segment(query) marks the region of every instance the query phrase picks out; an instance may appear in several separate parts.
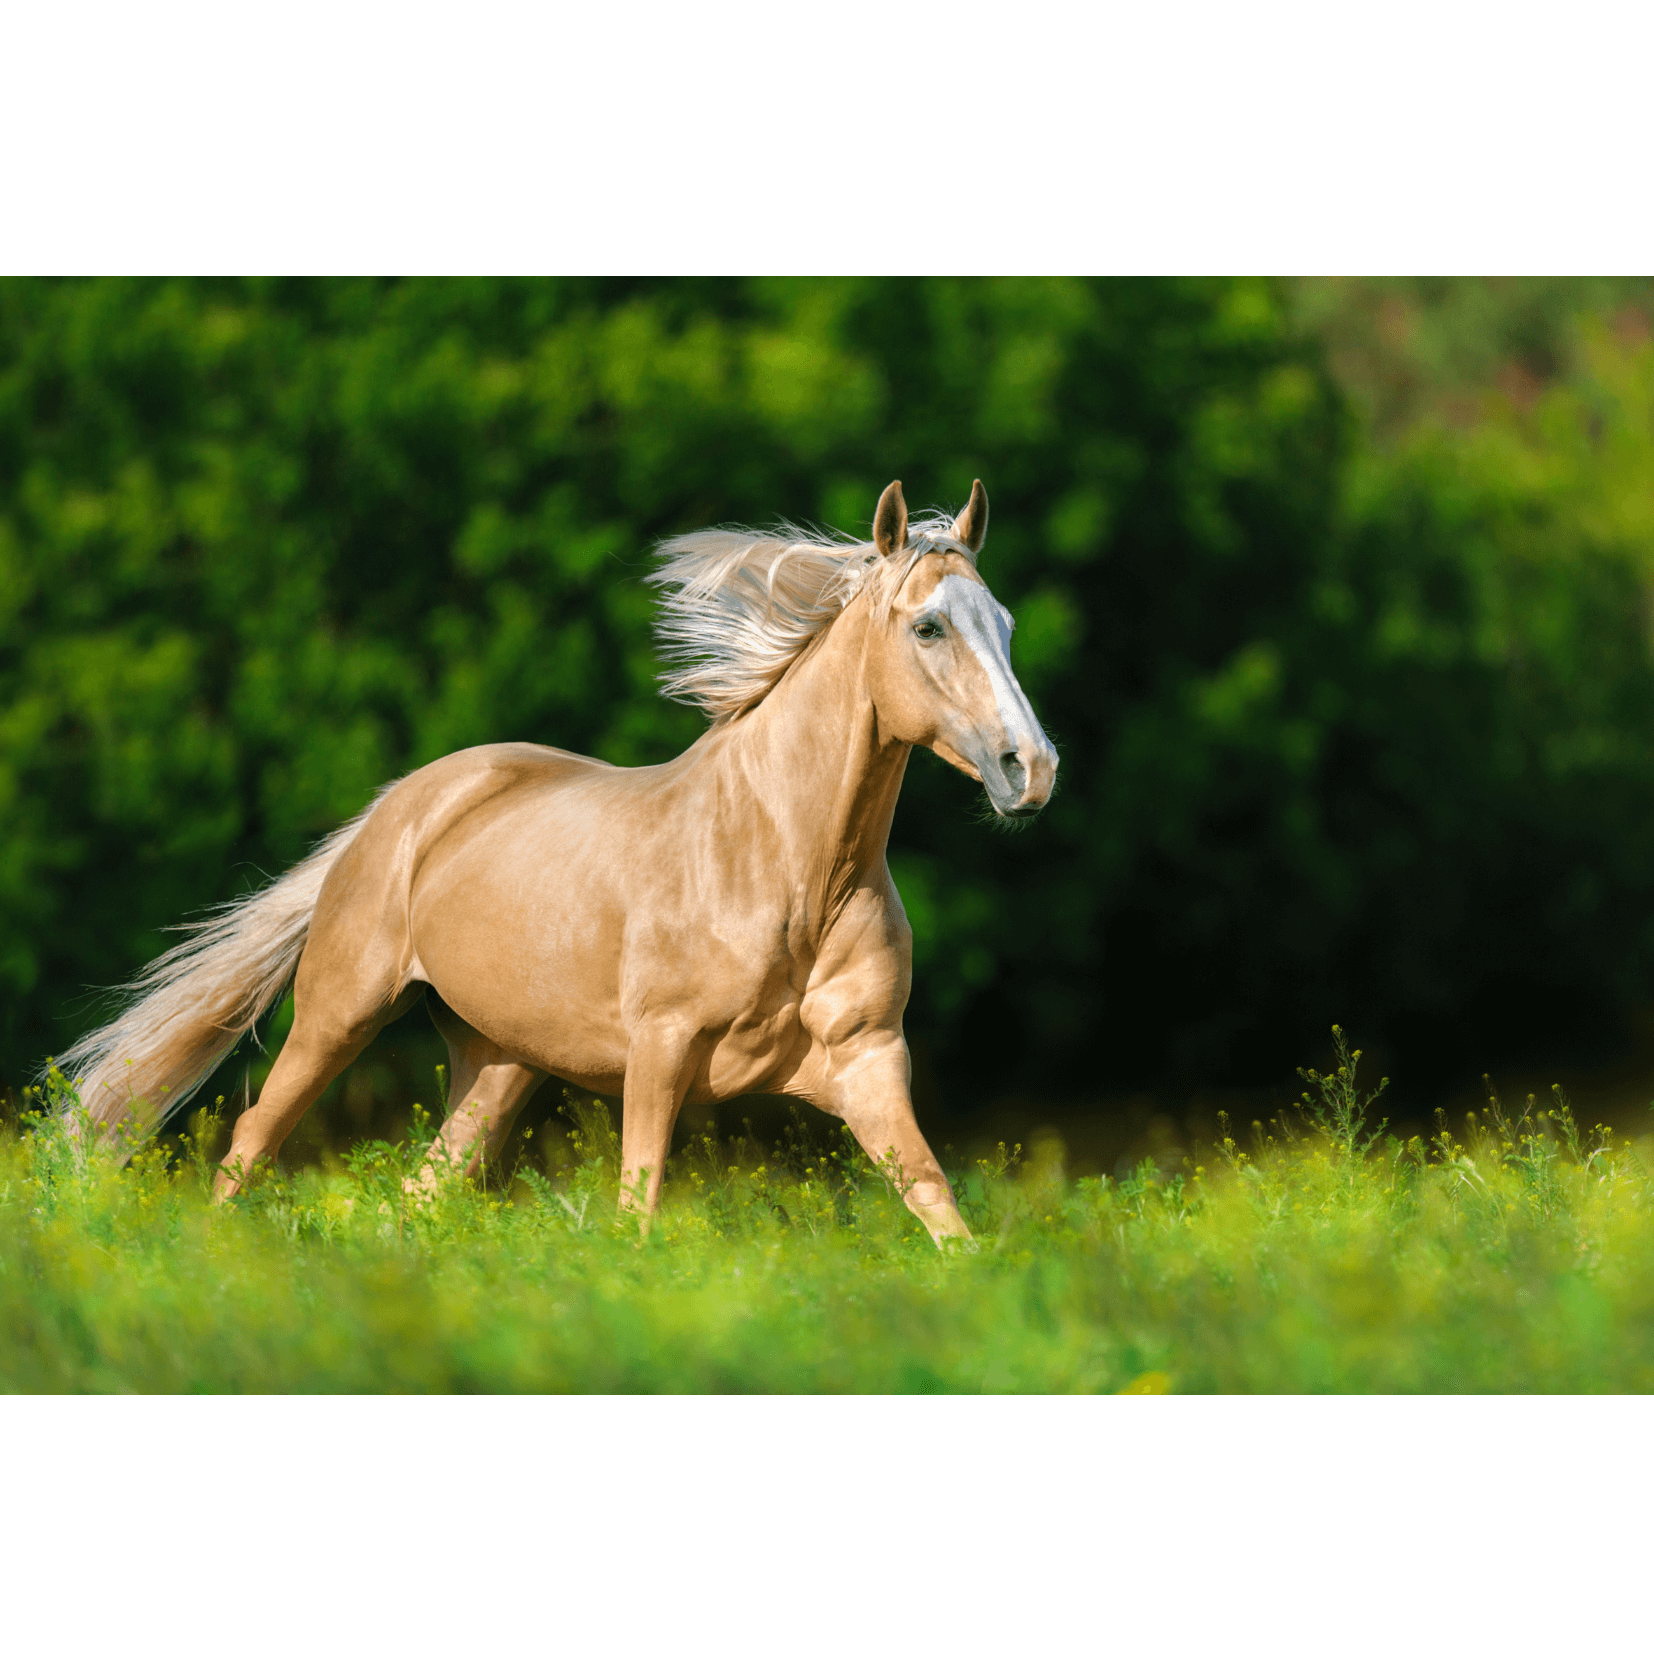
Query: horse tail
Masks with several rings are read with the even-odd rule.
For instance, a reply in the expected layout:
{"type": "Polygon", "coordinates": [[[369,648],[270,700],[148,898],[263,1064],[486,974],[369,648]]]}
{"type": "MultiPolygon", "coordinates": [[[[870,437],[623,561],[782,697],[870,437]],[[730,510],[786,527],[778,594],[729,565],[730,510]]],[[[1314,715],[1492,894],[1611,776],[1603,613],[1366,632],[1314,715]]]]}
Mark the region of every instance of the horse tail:
{"type": "MultiPolygon", "coordinates": [[[[362,813],[327,837],[302,861],[272,883],[210,911],[207,917],[177,927],[191,934],[152,962],[116,998],[126,1006],[112,1021],[82,1037],[53,1065],[73,1089],[86,1118],[123,1158],[188,1102],[243,1036],[284,993],[296,972],[323,881],[379,802],[379,797],[362,813]]],[[[74,1098],[68,1098],[60,1112],[80,1119],[74,1098]]]]}

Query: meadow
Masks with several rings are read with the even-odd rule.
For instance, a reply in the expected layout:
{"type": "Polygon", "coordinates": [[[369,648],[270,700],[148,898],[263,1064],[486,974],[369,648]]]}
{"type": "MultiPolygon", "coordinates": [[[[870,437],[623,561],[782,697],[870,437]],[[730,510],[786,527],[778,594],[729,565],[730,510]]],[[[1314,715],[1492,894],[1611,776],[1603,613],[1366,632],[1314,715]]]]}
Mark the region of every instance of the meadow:
{"type": "Polygon", "coordinates": [[[1612,1392],[1654,1388],[1654,1142],[1578,1126],[1564,1098],[1488,1107],[1425,1138],[1387,1132],[1358,1081],[1359,1055],[1341,1047],[1331,1073],[1306,1072],[1303,1100],[1242,1142],[1227,1133],[1173,1170],[1146,1160],[1129,1177],[1070,1177],[1053,1141],[1026,1155],[1014,1143],[948,1168],[979,1248],[937,1253],[886,1176],[823,1121],[802,1120],[775,1145],[705,1133],[671,1161],[661,1216],[648,1236],[615,1217],[616,1134],[603,1103],[569,1097],[566,1133],[547,1131],[483,1187],[452,1177],[425,1199],[403,1188],[433,1129],[423,1114],[403,1142],[364,1141],[323,1167],[272,1171],[229,1208],[208,1202],[219,1117],[199,1110],[184,1138],[150,1144],[124,1170],[82,1152],[61,1125],[36,1113],[0,1136],[0,1387],[8,1391],[227,1392],[1612,1392]]]}

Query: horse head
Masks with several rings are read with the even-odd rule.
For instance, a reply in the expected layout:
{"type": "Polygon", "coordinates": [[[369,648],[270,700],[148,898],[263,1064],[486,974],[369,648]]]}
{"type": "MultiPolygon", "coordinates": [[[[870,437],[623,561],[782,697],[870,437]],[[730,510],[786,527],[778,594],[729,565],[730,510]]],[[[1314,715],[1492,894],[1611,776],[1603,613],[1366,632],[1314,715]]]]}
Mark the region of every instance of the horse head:
{"type": "Polygon", "coordinates": [[[874,521],[874,544],[890,573],[889,596],[868,662],[868,683],[882,726],[898,740],[927,747],[983,785],[994,811],[1001,817],[1029,817],[1044,807],[1052,792],[1059,759],[1010,667],[1009,642],[1015,622],[978,573],[976,562],[987,528],[988,502],[982,483],[976,480],[967,507],[952,524],[921,524],[912,540],[900,482],[892,482],[880,498],[874,521]]]}

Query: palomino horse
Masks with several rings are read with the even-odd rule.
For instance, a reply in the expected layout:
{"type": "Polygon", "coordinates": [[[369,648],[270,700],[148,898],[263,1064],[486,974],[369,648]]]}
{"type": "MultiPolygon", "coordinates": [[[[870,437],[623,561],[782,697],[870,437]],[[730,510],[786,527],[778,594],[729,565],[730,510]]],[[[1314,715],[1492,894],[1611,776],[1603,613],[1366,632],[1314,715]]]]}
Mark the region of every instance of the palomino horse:
{"type": "Polygon", "coordinates": [[[450,1114],[432,1154],[473,1168],[502,1145],[517,1110],[548,1075],[623,1099],[621,1204],[649,1221],[680,1105],[766,1091],[805,1099],[845,1122],[872,1159],[897,1168],[907,1204],[937,1240],[969,1234],[913,1114],[902,1020],[911,981],[911,933],[884,854],[911,747],[924,744],[982,784],[1000,816],[1031,816],[1050,798],[1058,759],[1013,675],[1007,653],[1012,623],[975,568],[989,509],[979,480],[962,515],[909,524],[899,482],[880,497],[871,544],[712,530],[665,543],[653,581],[665,589],[659,632],[672,664],[665,691],[707,709],[713,726],[674,761],[632,769],[526,742],[486,746],[447,756],[401,779],[275,884],[219,911],[136,980],[129,1009],[62,1059],[92,1121],[127,1143],[181,1106],[292,981],[295,1021],[256,1103],[238,1117],[216,1192],[231,1196],[255,1161],[273,1156],[308,1107],[380,1030],[425,995],[451,1055],[450,1114]]]}

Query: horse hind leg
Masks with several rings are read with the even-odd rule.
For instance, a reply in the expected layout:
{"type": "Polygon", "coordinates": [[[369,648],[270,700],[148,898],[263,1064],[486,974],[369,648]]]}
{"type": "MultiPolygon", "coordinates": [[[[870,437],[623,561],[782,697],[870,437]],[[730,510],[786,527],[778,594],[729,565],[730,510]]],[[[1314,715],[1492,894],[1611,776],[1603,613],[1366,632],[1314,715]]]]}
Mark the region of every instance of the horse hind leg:
{"type": "Polygon", "coordinates": [[[408,1192],[434,1189],[444,1170],[474,1174],[502,1151],[513,1121],[530,1096],[547,1078],[546,1072],[524,1065],[464,1021],[433,993],[426,1001],[431,1018],[447,1044],[450,1058],[449,1117],[432,1145],[419,1178],[407,1180],[408,1192]]]}
{"type": "Polygon", "coordinates": [[[295,1021],[254,1106],[236,1119],[231,1146],[215,1182],[214,1200],[220,1202],[235,1195],[256,1163],[272,1158],[319,1094],[365,1049],[379,1030],[405,1013],[425,991],[423,982],[414,982],[397,993],[395,982],[380,973],[351,975],[307,949],[301,960],[294,987],[295,1021]]]}

